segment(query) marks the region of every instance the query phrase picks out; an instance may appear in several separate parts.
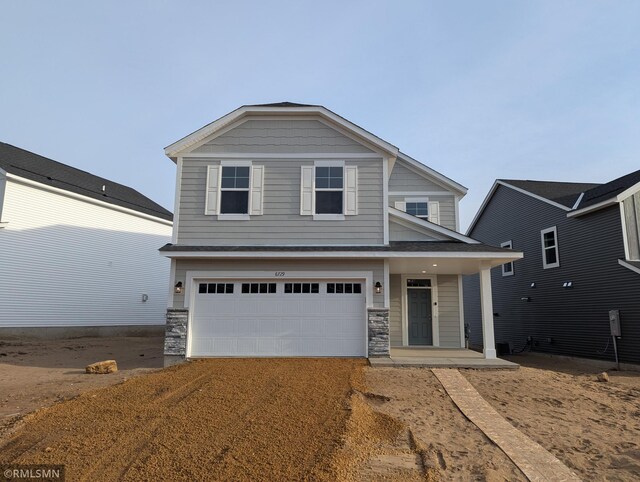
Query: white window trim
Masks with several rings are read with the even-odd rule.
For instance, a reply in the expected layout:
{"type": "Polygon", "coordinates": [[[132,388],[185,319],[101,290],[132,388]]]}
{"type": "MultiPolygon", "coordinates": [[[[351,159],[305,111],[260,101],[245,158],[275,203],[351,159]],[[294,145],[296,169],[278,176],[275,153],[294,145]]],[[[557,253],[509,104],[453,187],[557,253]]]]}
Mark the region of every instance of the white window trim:
{"type": "Polygon", "coordinates": [[[559,242],[557,232],[557,228],[558,227],[554,226],[549,228],[541,230],[541,245],[542,253],[543,269],[548,269],[555,268],[560,266],[559,251],[559,242]],[[554,247],[556,255],[556,262],[547,264],[546,259],[546,249],[544,243],[544,235],[550,232],[554,232],[555,245],[554,247]]]}
{"type": "Polygon", "coordinates": [[[312,196],[313,194],[313,220],[323,221],[341,221],[345,220],[345,175],[344,176],[345,161],[341,160],[315,160],[314,164],[312,186],[313,191],[312,196]],[[343,194],[342,198],[343,200],[342,213],[338,214],[316,213],[316,204],[315,200],[317,191],[339,191],[339,189],[331,188],[316,188],[316,167],[341,167],[343,170],[343,186],[341,190],[343,194]]]}
{"type": "Polygon", "coordinates": [[[427,207],[427,215],[425,216],[414,216],[420,219],[427,220],[428,222],[429,218],[429,198],[427,197],[406,197],[404,198],[405,208],[405,213],[406,211],[406,204],[409,203],[426,203],[427,207]]]}
{"type": "MultiPolygon", "coordinates": [[[[501,265],[502,275],[503,277],[512,276],[514,275],[514,265],[513,261],[501,265]],[[511,271],[505,271],[505,266],[508,266],[506,265],[511,265],[511,271]]],[[[513,244],[511,239],[500,244],[500,247],[504,248],[513,249],[513,244]]],[[[556,241],[557,243],[557,239],[556,237],[556,241]]]]}
{"type": "Polygon", "coordinates": [[[252,161],[248,160],[222,160],[220,163],[220,167],[218,185],[218,209],[217,220],[224,221],[245,221],[250,220],[251,198],[251,183],[252,173],[251,169],[252,165],[252,161]],[[222,172],[224,167],[250,167],[249,178],[249,188],[224,188],[225,191],[247,191],[248,195],[247,213],[221,213],[221,198],[223,189],[222,186],[222,172]]]}
{"type": "Polygon", "coordinates": [[[440,347],[439,326],[438,281],[437,275],[412,274],[401,274],[401,298],[402,308],[401,312],[402,320],[402,342],[403,346],[423,346],[421,345],[409,345],[408,322],[408,306],[407,279],[427,279],[431,281],[431,286],[423,288],[414,288],[417,289],[430,289],[432,297],[431,301],[432,305],[432,345],[424,345],[427,346],[440,347]]]}

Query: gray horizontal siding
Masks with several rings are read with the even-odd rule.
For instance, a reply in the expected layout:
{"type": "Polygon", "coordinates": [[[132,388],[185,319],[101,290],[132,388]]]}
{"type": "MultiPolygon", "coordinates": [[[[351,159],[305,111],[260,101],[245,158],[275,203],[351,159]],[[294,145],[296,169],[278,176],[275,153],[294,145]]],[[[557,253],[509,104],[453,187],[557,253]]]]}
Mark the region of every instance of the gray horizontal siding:
{"type": "Polygon", "coordinates": [[[389,181],[389,192],[398,191],[418,191],[428,192],[435,191],[442,191],[445,195],[448,191],[448,190],[435,182],[423,177],[407,167],[401,160],[397,160],[394,165],[389,181]]]}
{"type": "MultiPolygon", "coordinates": [[[[384,279],[384,260],[332,260],[328,259],[318,260],[301,259],[297,260],[267,260],[263,259],[241,260],[187,260],[177,259],[174,283],[178,281],[186,282],[186,271],[237,271],[241,273],[245,271],[299,271],[336,271],[340,272],[357,271],[373,271],[373,282],[384,279]]],[[[174,294],[173,303],[173,308],[184,308],[184,294],[174,294]]],[[[379,308],[384,306],[384,295],[373,293],[373,307],[379,308]]]]}
{"type": "Polygon", "coordinates": [[[310,153],[373,153],[368,148],[317,120],[248,120],[237,127],[211,140],[195,149],[193,153],[310,153]]]}
{"type": "MultiPolygon", "coordinates": [[[[576,218],[566,218],[566,212],[500,185],[470,235],[484,243],[497,244],[507,240],[513,240],[513,249],[524,251],[524,259],[514,262],[514,276],[502,277],[500,268],[492,269],[492,279],[496,342],[511,342],[516,349],[524,347],[527,336],[532,336],[536,342],[535,350],[548,353],[613,360],[612,345],[602,354],[610,338],[608,311],[615,308],[621,311],[622,338],[618,345],[621,361],[640,364],[640,275],[619,265],[617,260],[624,257],[620,211],[618,205],[576,218]],[[542,269],[540,230],[556,225],[558,232],[560,267],[546,270],[542,269]],[[564,289],[561,284],[572,280],[573,289],[564,289]],[[521,297],[531,297],[531,302],[522,302],[521,297]],[[530,287],[532,281],[536,283],[535,289],[530,287]]],[[[478,281],[477,276],[465,277],[465,320],[472,325],[472,343],[482,345],[478,281]]]]}
{"type": "MultiPolygon", "coordinates": [[[[450,194],[445,194],[441,195],[432,195],[426,196],[430,201],[436,201],[439,203],[440,213],[440,225],[441,225],[449,229],[456,230],[455,207],[455,196],[450,194]]],[[[425,195],[419,192],[414,192],[416,194],[399,196],[395,195],[389,195],[389,206],[395,207],[395,202],[404,202],[406,198],[413,197],[426,197],[425,195]]]]}
{"type": "Polygon", "coordinates": [[[440,239],[433,236],[429,236],[421,233],[415,230],[402,225],[395,222],[390,221],[389,226],[389,237],[390,241],[436,241],[440,239]]]}
{"type": "Polygon", "coordinates": [[[342,221],[314,221],[311,216],[300,216],[300,178],[302,165],[313,165],[312,161],[276,160],[255,161],[253,165],[264,165],[264,215],[252,216],[249,221],[218,220],[215,216],[204,215],[207,165],[220,163],[209,159],[184,159],[183,164],[179,211],[178,243],[189,245],[235,245],[306,244],[382,244],[383,240],[382,177],[382,163],[381,159],[349,160],[345,164],[358,166],[358,215],[348,216],[342,221]]]}
{"type": "Polygon", "coordinates": [[[438,290],[438,294],[440,346],[448,348],[458,348],[461,346],[460,335],[460,307],[458,281],[458,275],[438,275],[437,282],[438,290]]]}

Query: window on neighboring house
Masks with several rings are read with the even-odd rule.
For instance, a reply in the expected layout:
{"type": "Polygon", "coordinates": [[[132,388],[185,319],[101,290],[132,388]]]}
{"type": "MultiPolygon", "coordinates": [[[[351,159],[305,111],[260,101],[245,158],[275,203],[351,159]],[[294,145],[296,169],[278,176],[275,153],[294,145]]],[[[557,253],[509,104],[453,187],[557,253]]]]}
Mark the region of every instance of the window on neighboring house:
{"type": "MultiPolygon", "coordinates": [[[[502,276],[512,276],[514,273],[514,264],[513,262],[509,262],[502,265],[502,276]]],[[[511,249],[512,249],[512,240],[504,242],[499,245],[504,248],[511,249]]]]}
{"type": "Polygon", "coordinates": [[[316,214],[343,214],[344,176],[344,168],[341,166],[315,166],[315,210],[316,214]]]}
{"type": "Polygon", "coordinates": [[[640,259],[640,193],[635,193],[634,195],[629,197],[623,201],[623,207],[626,247],[626,255],[627,259],[636,261],[640,259]]]}
{"type": "Polygon", "coordinates": [[[249,214],[249,185],[250,167],[246,166],[222,166],[221,185],[220,208],[220,214],[249,214]]]}
{"type": "Polygon", "coordinates": [[[406,213],[420,218],[429,219],[428,202],[412,202],[406,201],[406,213]]]}
{"type": "Polygon", "coordinates": [[[559,267],[559,257],[557,233],[556,227],[555,226],[541,231],[542,254],[543,260],[543,268],[545,269],[559,267]]]}

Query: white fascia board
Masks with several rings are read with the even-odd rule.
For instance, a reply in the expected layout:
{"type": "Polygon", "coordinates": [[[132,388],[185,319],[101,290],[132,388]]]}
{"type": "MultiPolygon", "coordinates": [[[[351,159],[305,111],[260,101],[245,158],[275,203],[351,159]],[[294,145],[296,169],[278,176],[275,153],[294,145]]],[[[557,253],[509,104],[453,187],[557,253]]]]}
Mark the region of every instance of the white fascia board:
{"type": "Polygon", "coordinates": [[[563,205],[537,195],[525,190],[512,185],[501,180],[496,180],[489,192],[483,201],[478,211],[467,229],[466,234],[469,235],[472,231],[475,225],[480,218],[485,208],[495,192],[497,187],[501,185],[523,194],[561,209],[564,211],[569,211],[572,209],[563,205]]]}
{"type": "Polygon", "coordinates": [[[578,216],[604,208],[608,207],[615,204],[623,201],[637,192],[640,191],[640,183],[636,183],[636,184],[627,189],[616,196],[607,199],[599,203],[580,209],[578,209],[567,214],[567,217],[571,217],[578,216]]]}
{"type": "Polygon", "coordinates": [[[480,242],[472,238],[434,223],[416,217],[399,210],[392,207],[388,207],[389,215],[413,224],[419,227],[435,232],[451,239],[454,239],[469,244],[480,244],[480,242]]]}
{"type": "Polygon", "coordinates": [[[625,261],[626,260],[619,259],[618,262],[620,265],[633,271],[639,274],[640,274],[640,268],[637,267],[625,261]]]}
{"type": "Polygon", "coordinates": [[[433,169],[403,153],[399,152],[398,158],[422,173],[423,175],[431,180],[436,180],[445,187],[454,191],[461,196],[466,195],[468,189],[464,186],[456,182],[433,169]]]}
{"type": "Polygon", "coordinates": [[[82,201],[87,203],[96,205],[135,216],[169,226],[173,226],[173,222],[137,211],[102,201],[69,191],[50,186],[9,173],[6,174],[7,179],[13,181],[64,196],[82,201]]]}
{"type": "Polygon", "coordinates": [[[395,252],[389,251],[328,251],[302,252],[291,251],[287,252],[277,251],[198,251],[173,251],[160,253],[164,256],[170,258],[212,259],[217,258],[269,258],[273,259],[286,258],[347,258],[370,259],[400,258],[459,259],[488,260],[497,260],[503,263],[523,258],[523,252],[465,252],[461,251],[455,252],[421,252],[399,251],[395,252]]]}
{"type": "Polygon", "coordinates": [[[203,127],[165,148],[165,154],[173,160],[184,151],[232,123],[247,115],[306,115],[313,114],[318,115],[336,124],[392,156],[397,156],[399,152],[398,148],[321,106],[297,107],[259,107],[245,106],[239,108],[211,123],[203,127]]]}

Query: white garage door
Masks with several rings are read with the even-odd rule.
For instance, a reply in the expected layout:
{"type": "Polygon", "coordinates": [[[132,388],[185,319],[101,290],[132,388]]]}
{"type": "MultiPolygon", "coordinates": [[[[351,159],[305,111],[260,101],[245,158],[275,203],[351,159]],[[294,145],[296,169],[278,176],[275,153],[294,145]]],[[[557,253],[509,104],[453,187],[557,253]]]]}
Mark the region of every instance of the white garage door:
{"type": "Polygon", "coordinates": [[[190,331],[190,357],[220,356],[245,356],[249,357],[272,356],[278,357],[299,356],[366,356],[365,285],[363,281],[332,280],[328,281],[272,281],[240,280],[234,281],[208,280],[197,282],[190,331]]]}

